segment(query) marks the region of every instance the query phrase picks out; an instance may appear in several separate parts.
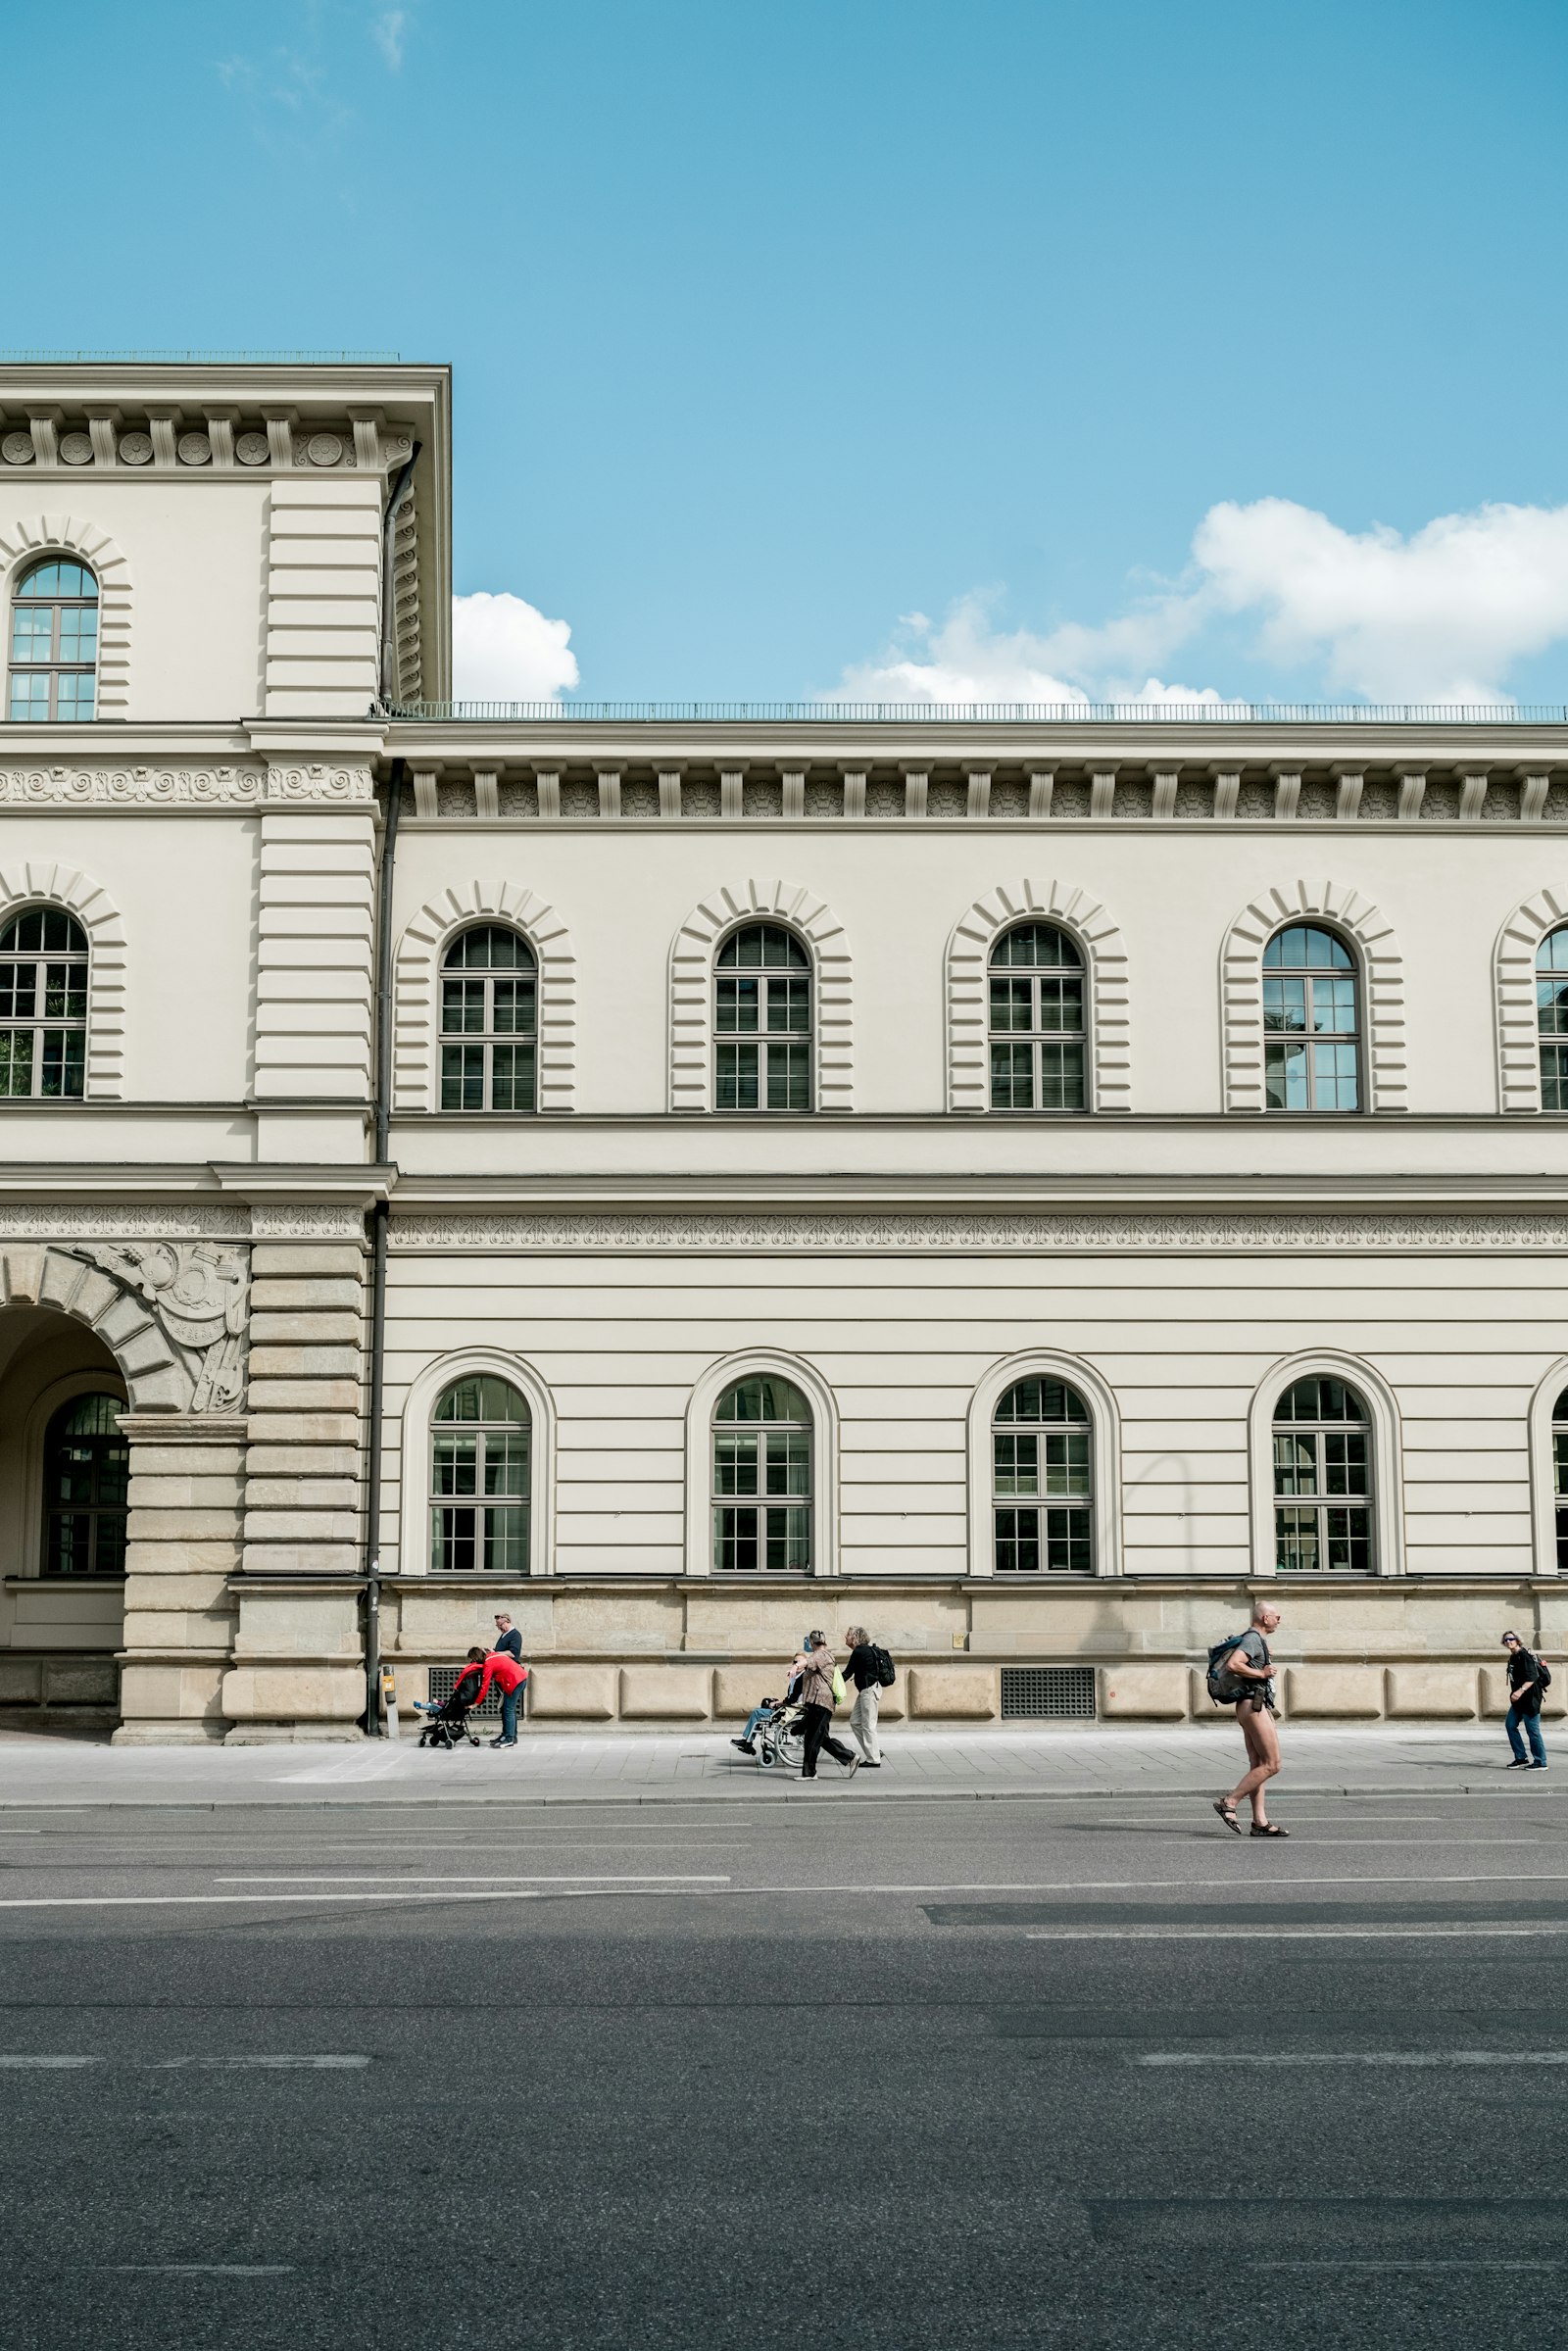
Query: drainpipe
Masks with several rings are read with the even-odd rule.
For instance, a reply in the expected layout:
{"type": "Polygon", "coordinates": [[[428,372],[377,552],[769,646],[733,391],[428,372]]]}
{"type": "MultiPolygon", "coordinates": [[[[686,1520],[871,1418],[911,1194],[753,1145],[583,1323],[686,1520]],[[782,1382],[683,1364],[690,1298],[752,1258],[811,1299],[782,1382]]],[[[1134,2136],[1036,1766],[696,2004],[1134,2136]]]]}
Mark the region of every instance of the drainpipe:
{"type": "MultiPolygon", "coordinates": [[[[380,1570],[379,1545],[389,1200],[383,1195],[371,1204],[372,1277],[365,1585],[366,1733],[380,1737],[380,1570]]],[[[380,864],[376,968],[376,1063],[373,1106],[375,1164],[383,1168],[388,1160],[393,1032],[391,976],[393,881],[405,760],[399,757],[392,760],[380,864]]]]}

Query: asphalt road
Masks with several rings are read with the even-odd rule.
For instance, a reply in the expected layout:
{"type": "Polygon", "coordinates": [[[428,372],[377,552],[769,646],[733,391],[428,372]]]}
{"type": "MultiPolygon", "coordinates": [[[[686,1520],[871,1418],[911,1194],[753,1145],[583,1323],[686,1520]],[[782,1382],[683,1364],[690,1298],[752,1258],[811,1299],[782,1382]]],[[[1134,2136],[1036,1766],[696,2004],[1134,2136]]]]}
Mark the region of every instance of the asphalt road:
{"type": "Polygon", "coordinates": [[[1500,1775],[1494,1797],[1278,1798],[1289,1843],[1231,1838],[1193,1798],[877,1803],[828,1782],[812,1806],[682,1803],[490,1810],[400,1804],[313,1810],[6,1812],[0,1820],[0,2337],[9,2351],[78,2341],[124,2351],[416,2344],[943,2350],[960,2346],[1540,2345],[1559,2339],[1568,2268],[1568,1843],[1552,1778],[1500,1775]]]}

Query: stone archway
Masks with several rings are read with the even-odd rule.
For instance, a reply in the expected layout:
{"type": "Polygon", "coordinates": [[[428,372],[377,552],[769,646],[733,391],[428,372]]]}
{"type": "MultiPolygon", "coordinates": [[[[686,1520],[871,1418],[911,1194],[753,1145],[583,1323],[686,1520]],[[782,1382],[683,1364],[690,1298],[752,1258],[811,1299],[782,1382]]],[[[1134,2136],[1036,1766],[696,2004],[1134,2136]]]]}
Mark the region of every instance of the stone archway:
{"type": "MultiPolygon", "coordinates": [[[[119,1423],[131,1445],[122,1633],[112,1654],[100,1651],[100,1665],[119,1669],[121,1718],[115,1740],[134,1743],[202,1742],[224,1736],[220,1684],[232,1657],[235,1606],[228,1587],[241,1562],[249,1249],[221,1242],[54,1237],[0,1243],[0,1314],[19,1309],[64,1318],[92,1336],[94,1359],[116,1365],[127,1401],[119,1423]]],[[[34,1561],[13,1582],[21,1588],[38,1575],[34,1561]]],[[[20,1653],[15,1645],[0,1660],[16,1668],[20,1653]]],[[[11,1673],[19,1694],[27,1676],[11,1673]]]]}

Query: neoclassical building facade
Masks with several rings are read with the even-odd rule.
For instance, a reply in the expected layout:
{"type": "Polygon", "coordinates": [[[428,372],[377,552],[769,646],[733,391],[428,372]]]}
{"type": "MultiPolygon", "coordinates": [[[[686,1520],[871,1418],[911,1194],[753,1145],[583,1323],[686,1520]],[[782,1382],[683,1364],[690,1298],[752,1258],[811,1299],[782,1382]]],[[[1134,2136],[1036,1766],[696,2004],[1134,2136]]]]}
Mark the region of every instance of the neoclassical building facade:
{"type": "Polygon", "coordinates": [[[933,1721],[1201,1718],[1200,1657],[1263,1584],[1285,1608],[1286,1709],[1302,1719],[1466,1718],[1498,1709],[1497,1635],[1509,1623],[1553,1650],[1568,1619],[1568,728],[1525,713],[464,710],[450,704],[450,384],[443,368],[345,364],[18,367],[0,373],[0,577],[8,656],[0,738],[0,1709],[5,1720],[112,1722],[123,1741],[358,1738],[375,1657],[416,1696],[508,1607],[525,1634],[537,1723],[689,1728],[742,1714],[808,1625],[869,1622],[904,1666],[895,1706],[933,1721]]]}

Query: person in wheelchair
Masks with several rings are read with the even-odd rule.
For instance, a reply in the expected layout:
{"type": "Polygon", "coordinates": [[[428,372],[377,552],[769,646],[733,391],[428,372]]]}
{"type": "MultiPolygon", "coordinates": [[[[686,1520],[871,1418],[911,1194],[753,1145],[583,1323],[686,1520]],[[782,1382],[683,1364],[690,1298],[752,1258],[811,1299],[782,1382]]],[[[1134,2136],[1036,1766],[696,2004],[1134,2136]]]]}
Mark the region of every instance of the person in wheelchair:
{"type": "Polygon", "coordinates": [[[782,1699],[764,1697],[749,1716],[742,1736],[730,1742],[743,1752],[754,1757],[758,1756],[757,1737],[761,1729],[780,1724],[788,1711],[798,1707],[801,1683],[804,1677],[800,1671],[793,1671],[782,1699]]]}

